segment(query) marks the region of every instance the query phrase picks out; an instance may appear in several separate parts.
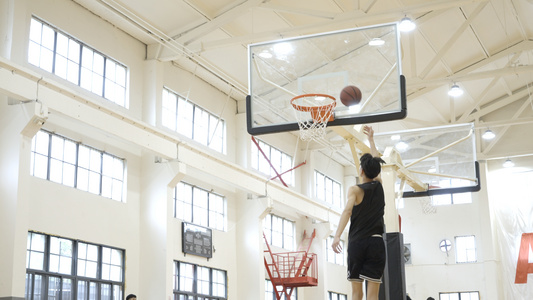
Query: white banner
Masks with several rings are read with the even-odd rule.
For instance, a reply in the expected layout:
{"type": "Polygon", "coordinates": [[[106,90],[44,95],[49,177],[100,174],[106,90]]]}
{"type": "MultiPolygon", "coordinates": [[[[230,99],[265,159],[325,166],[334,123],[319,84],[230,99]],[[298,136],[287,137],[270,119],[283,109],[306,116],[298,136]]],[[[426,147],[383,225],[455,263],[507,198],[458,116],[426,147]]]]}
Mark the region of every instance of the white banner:
{"type": "Polygon", "coordinates": [[[506,299],[513,300],[533,300],[533,182],[533,171],[520,171],[516,169],[503,169],[489,173],[488,192],[494,218],[493,224],[496,235],[495,241],[498,245],[501,255],[503,290],[506,299]]]}

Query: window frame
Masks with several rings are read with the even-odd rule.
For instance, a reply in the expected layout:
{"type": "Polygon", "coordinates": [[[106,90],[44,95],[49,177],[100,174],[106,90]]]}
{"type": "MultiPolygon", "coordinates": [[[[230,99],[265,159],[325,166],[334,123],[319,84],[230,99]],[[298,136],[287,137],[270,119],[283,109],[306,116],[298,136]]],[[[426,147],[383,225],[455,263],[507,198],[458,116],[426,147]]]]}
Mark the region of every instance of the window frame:
{"type": "MultiPolygon", "coordinates": [[[[257,171],[262,174],[269,176],[272,178],[277,176],[276,171],[280,174],[284,182],[288,185],[294,186],[295,182],[294,177],[295,176],[293,168],[294,162],[294,158],[283,151],[259,139],[255,138],[257,146],[252,139],[251,142],[251,149],[250,153],[251,161],[250,165],[252,169],[257,171]],[[271,160],[273,156],[278,155],[280,159],[279,164],[274,164],[271,160]],[[270,160],[266,159],[261,152],[262,151],[270,160]],[[259,146],[262,150],[260,151],[257,145],[259,146]],[[285,175],[281,173],[286,172],[285,175]],[[276,172],[272,168],[274,167],[276,172]],[[269,172],[266,172],[267,168],[269,172]],[[272,163],[273,167],[270,166],[272,163]]],[[[278,177],[276,180],[281,181],[278,177]]]]}
{"type": "MultiPolygon", "coordinates": [[[[463,300],[461,296],[463,296],[466,294],[477,294],[477,300],[481,299],[480,298],[479,291],[465,291],[463,292],[439,292],[439,300],[445,300],[450,299],[449,295],[456,295],[458,300],[463,300]],[[446,294],[446,297],[442,297],[445,296],[446,294]]],[[[467,300],[471,300],[471,298],[469,295],[467,300]]]]}
{"type": "MultiPolygon", "coordinates": [[[[227,198],[222,195],[182,181],[173,188],[174,216],[175,218],[200,226],[202,226],[225,232],[227,231],[227,198]],[[195,204],[195,189],[197,191],[206,195],[207,206],[205,216],[208,224],[203,224],[194,219],[199,216],[194,210],[196,206],[197,210],[202,209],[201,205],[195,204]],[[190,188],[191,193],[186,193],[191,196],[190,202],[187,201],[190,199],[183,199],[178,196],[179,188],[181,185],[185,188],[190,188]],[[222,205],[223,212],[220,213],[219,209],[212,209],[212,207],[222,205]],[[190,205],[190,209],[187,210],[187,212],[183,209],[186,205],[190,205]],[[190,216],[184,216],[188,211],[190,211],[190,216]],[[218,200],[218,203],[213,203],[212,199],[218,200]],[[178,211],[183,213],[178,216],[178,211]]],[[[186,194],[182,191],[181,195],[186,194]]]]}
{"type": "Polygon", "coordinates": [[[174,269],[173,274],[173,290],[174,300],[180,299],[180,296],[185,296],[187,300],[191,296],[194,300],[201,296],[201,299],[218,300],[224,300],[228,299],[228,282],[227,271],[220,269],[203,266],[188,262],[179,261],[175,260],[173,265],[174,269]],[[209,273],[208,286],[209,284],[209,294],[203,294],[198,291],[199,274],[199,270],[207,270],[209,273]],[[214,295],[214,285],[221,283],[216,283],[213,275],[215,271],[223,274],[224,280],[224,296],[214,295]],[[191,282],[191,290],[181,290],[182,283],[181,282],[182,278],[188,278],[191,282]],[[180,272],[182,263],[192,268],[192,274],[186,274],[182,275],[180,272]]]}
{"type": "Polygon", "coordinates": [[[348,296],[345,294],[338,293],[330,291],[328,291],[328,300],[348,300],[348,296]],[[333,297],[336,296],[335,298],[333,297]]]}
{"type": "MultiPolygon", "coordinates": [[[[270,279],[265,278],[265,295],[264,299],[267,300],[277,300],[276,294],[274,290],[274,288],[270,279]]],[[[298,288],[293,288],[290,300],[297,300],[298,298],[298,288]]],[[[285,300],[285,294],[281,294],[280,300],[285,300]]]]}
{"type": "Polygon", "coordinates": [[[30,155],[30,175],[39,178],[64,185],[120,202],[126,202],[127,175],[126,168],[126,160],[117,156],[82,143],[73,140],[58,134],[41,129],[37,133],[32,140],[30,155]],[[65,164],[72,167],[72,184],[65,184],[64,180],[65,164]],[[80,160],[80,153],[88,150],[89,159],[95,158],[97,154],[99,161],[94,164],[80,160]],[[62,158],[57,157],[59,150],[54,150],[54,141],[62,144],[61,154],[62,158]],[[54,180],[56,176],[51,173],[53,168],[57,172],[61,171],[61,182],[54,180]],[[72,146],[76,149],[69,149],[76,152],[73,154],[65,150],[65,142],[72,146]],[[87,174],[86,180],[87,188],[80,184],[84,177],[80,174],[87,174]],[[42,146],[41,138],[47,137],[44,135],[48,135],[46,145],[42,146]],[[120,172],[115,171],[115,162],[119,163],[121,168],[120,172]],[[68,160],[70,161],[65,161],[65,155],[75,155],[68,160]],[[95,181],[99,184],[97,193],[94,188],[95,181]],[[105,163],[111,158],[111,164],[105,163]],[[46,160],[46,166],[43,165],[44,159],[46,160]],[[120,188],[114,192],[113,188],[120,188]],[[45,173],[41,168],[46,168],[45,173]],[[39,172],[36,176],[36,168],[39,172]],[[46,153],[42,152],[46,149],[46,153]]]}
{"type": "Polygon", "coordinates": [[[342,184],[321,172],[314,170],[315,190],[315,196],[317,200],[323,201],[335,207],[343,209],[343,203],[342,198],[343,200],[342,189],[342,184]],[[328,183],[330,183],[331,189],[330,194],[328,197],[328,183]],[[320,179],[324,180],[322,184],[319,183],[320,179]],[[319,189],[320,185],[324,188],[319,189]],[[338,191],[338,195],[336,195],[336,191],[338,191]],[[337,186],[339,188],[334,188],[337,186]]]}
{"type": "Polygon", "coordinates": [[[263,222],[263,229],[267,242],[272,246],[281,248],[285,249],[289,251],[294,251],[296,248],[295,232],[296,228],[296,223],[288,219],[278,216],[274,214],[267,214],[263,222]],[[274,230],[274,224],[280,222],[282,225],[281,232],[274,230]],[[274,233],[278,233],[281,237],[281,245],[277,243],[274,237],[274,233]],[[286,234],[286,230],[285,228],[286,224],[291,224],[291,229],[292,229],[290,234],[286,234]],[[286,242],[290,239],[291,241],[291,245],[287,247],[286,242]]]}
{"type": "Polygon", "coordinates": [[[161,122],[162,126],[177,133],[193,140],[198,143],[222,154],[226,154],[227,148],[227,126],[226,122],[222,117],[212,113],[196,104],[186,98],[164,86],[162,93],[162,102],[161,106],[162,114],[162,118],[161,122]],[[201,122],[203,120],[208,123],[201,122]],[[187,110],[184,112],[181,110],[187,110]]]}
{"type": "Polygon", "coordinates": [[[28,39],[28,63],[63,79],[111,102],[127,109],[129,108],[128,81],[128,75],[129,71],[127,66],[110,57],[54,26],[35,16],[31,16],[30,33],[28,39]],[[51,66],[44,68],[41,64],[43,48],[51,53],[51,66]],[[52,44],[47,46],[43,40],[43,28],[53,31],[53,41],[47,41],[52,44]],[[66,39],[68,46],[66,57],[58,47],[58,36],[66,39]],[[64,77],[57,69],[61,67],[58,61],[58,56],[66,60],[65,65],[66,69],[64,77]],[[36,29],[31,26],[36,26],[34,22],[39,23],[41,31],[39,35],[40,41],[35,41],[33,36],[36,29]],[[95,56],[102,59],[101,71],[95,70],[94,59],[95,56]],[[75,51],[76,45],[71,49],[71,42],[78,46],[79,54],[74,53],[71,55],[69,51],[75,51]],[[38,65],[33,56],[37,50],[39,51],[38,65]],[[91,65],[91,69],[87,69],[89,59],[88,54],[93,55],[90,59],[91,65]],[[69,68],[77,67],[77,72],[69,73],[69,68]],[[91,88],[87,87],[88,81],[86,79],[89,74],[91,78],[90,81],[91,88]],[[124,78],[118,78],[116,73],[123,74],[124,78]],[[94,84],[100,89],[100,92],[95,91],[94,84]],[[69,74],[76,74],[75,79],[70,76],[69,74]],[[98,77],[101,77],[101,82],[98,82],[98,77]]]}
{"type": "MultiPolygon", "coordinates": [[[[457,264],[470,263],[476,263],[477,261],[477,245],[475,235],[467,235],[465,236],[456,236],[455,239],[455,250],[456,262],[457,264]],[[462,239],[466,239],[467,238],[472,238],[474,244],[474,248],[463,248],[463,242],[458,240],[462,239]],[[465,257],[465,261],[460,261],[459,258],[464,256],[465,257]],[[472,259],[471,260],[472,250],[473,252],[474,258],[472,259]],[[460,253],[460,252],[464,252],[465,253],[460,253]]],[[[469,241],[464,241],[467,242],[469,241]]]]}
{"type": "Polygon", "coordinates": [[[346,262],[345,249],[346,249],[344,240],[340,240],[340,244],[341,248],[342,248],[341,253],[335,253],[332,248],[331,246],[333,242],[334,238],[334,236],[329,236],[326,240],[326,249],[327,247],[326,260],[330,263],[331,263],[342,266],[346,266],[346,262]],[[330,256],[334,256],[334,261],[330,261],[330,256]],[[340,259],[340,264],[339,262],[340,259]]]}
{"type": "Polygon", "coordinates": [[[110,286],[109,290],[111,299],[120,299],[124,296],[125,280],[125,250],[115,247],[87,242],[54,235],[45,234],[33,231],[28,231],[28,238],[26,254],[26,268],[25,299],[34,299],[36,291],[35,282],[37,277],[41,278],[39,288],[41,299],[48,299],[50,291],[49,289],[50,279],[57,279],[62,283],[58,286],[61,290],[56,296],[63,295],[63,282],[70,279],[70,299],[77,299],[79,295],[79,283],[86,283],[84,298],[91,292],[89,288],[90,285],[95,285],[98,299],[101,299],[101,294],[105,286],[110,286]],[[71,269],[69,274],[50,271],[51,242],[52,238],[67,240],[72,243],[71,269]],[[88,244],[98,247],[98,262],[96,277],[87,277],[78,275],[78,247],[80,243],[88,244]],[[102,274],[102,266],[103,262],[101,253],[104,248],[107,249],[117,250],[121,253],[120,264],[120,280],[108,279],[103,279],[102,274]],[[44,237],[43,262],[41,269],[29,268],[32,264],[31,251],[33,236],[39,236],[44,237]],[[117,293],[117,295],[112,294],[117,293]]]}

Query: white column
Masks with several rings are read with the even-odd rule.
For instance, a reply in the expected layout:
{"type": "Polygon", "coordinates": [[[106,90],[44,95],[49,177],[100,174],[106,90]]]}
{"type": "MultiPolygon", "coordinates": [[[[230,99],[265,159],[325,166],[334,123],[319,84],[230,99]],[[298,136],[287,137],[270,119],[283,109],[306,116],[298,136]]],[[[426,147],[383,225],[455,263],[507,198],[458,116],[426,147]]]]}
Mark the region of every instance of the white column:
{"type": "Polygon", "coordinates": [[[384,165],[382,169],[381,175],[383,184],[386,206],[385,204],[385,213],[384,217],[386,229],[386,232],[400,232],[399,221],[399,215],[398,210],[396,205],[396,201],[395,184],[397,176],[396,168],[393,166],[384,165]]]}
{"type": "Polygon", "coordinates": [[[0,237],[2,241],[0,245],[0,300],[4,297],[24,299],[26,250],[28,223],[27,192],[31,187],[27,184],[29,177],[29,170],[31,138],[23,137],[20,133],[28,121],[26,109],[23,104],[17,105],[8,105],[7,96],[0,95],[0,226],[0,237]]]}
{"type": "Polygon", "coordinates": [[[13,18],[14,0],[4,0],[0,2],[0,56],[2,56],[9,59],[11,56],[11,52],[13,33],[13,18]]]}

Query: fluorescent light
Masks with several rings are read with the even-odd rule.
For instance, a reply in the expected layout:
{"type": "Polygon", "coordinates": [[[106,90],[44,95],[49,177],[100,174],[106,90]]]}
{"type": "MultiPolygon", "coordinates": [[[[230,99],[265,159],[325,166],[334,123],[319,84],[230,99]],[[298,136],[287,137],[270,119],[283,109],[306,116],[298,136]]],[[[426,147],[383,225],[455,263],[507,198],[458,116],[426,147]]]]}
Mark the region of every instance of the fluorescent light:
{"type": "Polygon", "coordinates": [[[391,138],[391,140],[396,141],[396,140],[400,140],[401,138],[401,136],[399,135],[392,135],[391,138]]]}
{"type": "Polygon", "coordinates": [[[369,41],[368,45],[373,46],[379,46],[384,45],[385,41],[380,38],[373,38],[373,39],[369,41]]]}
{"type": "Polygon", "coordinates": [[[398,151],[402,152],[408,149],[409,147],[409,146],[406,142],[402,141],[398,142],[395,146],[398,151]]]}
{"type": "Polygon", "coordinates": [[[405,17],[400,21],[399,26],[400,31],[404,32],[408,32],[413,30],[416,28],[416,24],[409,18],[407,17],[405,17]]]}
{"type": "Polygon", "coordinates": [[[486,140],[490,140],[494,138],[495,136],[495,134],[489,129],[487,130],[486,130],[484,134],[483,133],[482,138],[486,140]]]}
{"type": "Polygon", "coordinates": [[[509,159],[508,159],[503,163],[503,167],[508,168],[514,167],[515,164],[509,159]]]}
{"type": "Polygon", "coordinates": [[[433,166],[429,168],[428,171],[430,173],[436,173],[437,170],[435,166],[433,166]]]}
{"type": "Polygon", "coordinates": [[[449,95],[453,97],[457,97],[462,95],[463,94],[463,90],[456,84],[454,84],[449,91],[448,94],[449,95]]]}

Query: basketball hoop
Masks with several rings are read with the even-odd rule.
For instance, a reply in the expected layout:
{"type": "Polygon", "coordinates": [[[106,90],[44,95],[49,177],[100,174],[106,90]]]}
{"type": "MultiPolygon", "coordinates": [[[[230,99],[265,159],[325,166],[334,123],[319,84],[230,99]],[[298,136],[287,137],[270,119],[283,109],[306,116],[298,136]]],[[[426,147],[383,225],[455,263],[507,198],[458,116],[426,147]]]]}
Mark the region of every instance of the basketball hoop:
{"type": "Polygon", "coordinates": [[[291,101],[300,130],[300,138],[305,141],[312,140],[323,137],[325,134],[325,129],[328,122],[334,120],[334,116],[333,111],[336,105],[336,100],[334,97],[324,94],[304,94],[294,97],[291,101]],[[311,120],[309,117],[309,112],[311,116],[311,120]]]}

